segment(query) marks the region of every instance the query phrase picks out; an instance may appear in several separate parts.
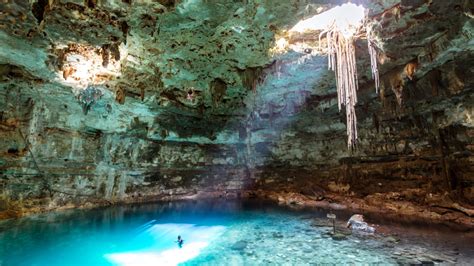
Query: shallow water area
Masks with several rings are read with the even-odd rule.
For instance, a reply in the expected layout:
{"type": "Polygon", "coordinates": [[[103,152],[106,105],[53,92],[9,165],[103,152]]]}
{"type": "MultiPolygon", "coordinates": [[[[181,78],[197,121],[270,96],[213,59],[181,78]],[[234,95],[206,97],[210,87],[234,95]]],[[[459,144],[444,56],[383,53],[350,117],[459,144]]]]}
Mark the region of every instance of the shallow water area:
{"type": "Polygon", "coordinates": [[[227,201],[193,201],[117,206],[91,210],[79,210],[48,213],[15,220],[0,222],[0,265],[224,265],[264,265],[268,264],[303,265],[326,263],[384,264],[417,263],[463,264],[468,265],[474,263],[474,242],[471,234],[464,232],[455,232],[440,228],[412,227],[389,225],[379,225],[378,230],[386,232],[393,228],[393,235],[381,234],[370,235],[354,234],[343,228],[349,213],[338,213],[338,237],[333,238],[330,233],[332,229],[324,210],[293,210],[266,203],[227,201]],[[180,248],[176,242],[178,234],[184,238],[184,245],[180,248]]]}

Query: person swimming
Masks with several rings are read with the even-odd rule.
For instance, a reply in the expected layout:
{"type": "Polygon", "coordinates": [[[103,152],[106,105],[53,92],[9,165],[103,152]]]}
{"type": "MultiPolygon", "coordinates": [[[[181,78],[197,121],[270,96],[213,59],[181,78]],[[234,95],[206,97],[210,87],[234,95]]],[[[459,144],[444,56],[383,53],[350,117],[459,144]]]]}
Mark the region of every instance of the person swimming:
{"type": "Polygon", "coordinates": [[[179,248],[183,248],[182,247],[184,241],[179,234],[176,242],[178,243],[179,248]]]}

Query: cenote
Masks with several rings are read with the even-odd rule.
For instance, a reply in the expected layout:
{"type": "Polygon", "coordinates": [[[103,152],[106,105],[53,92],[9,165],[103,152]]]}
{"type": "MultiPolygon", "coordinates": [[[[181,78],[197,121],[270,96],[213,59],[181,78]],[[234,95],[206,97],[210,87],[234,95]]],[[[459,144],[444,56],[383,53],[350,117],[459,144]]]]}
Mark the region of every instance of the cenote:
{"type": "Polygon", "coordinates": [[[474,1],[412,0],[0,0],[0,266],[188,265],[228,265],[413,264],[417,265],[446,264],[474,265],[474,1]]]}
{"type": "Polygon", "coordinates": [[[341,239],[331,238],[332,224],[326,217],[328,211],[308,208],[295,210],[269,203],[229,200],[206,200],[202,201],[183,201],[164,203],[136,204],[87,210],[59,211],[1,223],[0,246],[1,265],[303,265],[326,264],[460,264],[471,265],[474,260],[474,243],[472,233],[455,232],[443,227],[428,228],[420,225],[406,225],[380,224],[376,229],[382,232],[374,234],[352,234],[344,229],[349,213],[335,212],[340,219],[336,222],[336,231],[342,235],[341,239]],[[176,242],[178,234],[182,236],[184,242],[181,249],[176,242]],[[459,234],[455,238],[452,233],[459,234]]]}

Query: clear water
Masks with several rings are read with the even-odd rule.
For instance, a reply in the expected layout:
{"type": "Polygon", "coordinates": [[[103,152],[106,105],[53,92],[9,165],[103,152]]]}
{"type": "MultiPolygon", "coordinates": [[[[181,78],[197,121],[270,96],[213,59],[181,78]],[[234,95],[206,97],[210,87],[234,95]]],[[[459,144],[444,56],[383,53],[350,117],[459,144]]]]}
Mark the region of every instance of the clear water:
{"type": "MultiPolygon", "coordinates": [[[[50,213],[16,220],[0,222],[0,265],[144,265],[306,265],[327,263],[336,264],[390,264],[409,263],[474,264],[474,243],[471,235],[460,232],[432,233],[440,230],[423,231],[423,228],[387,226],[397,233],[397,239],[379,234],[371,235],[352,234],[342,241],[333,240],[328,233],[333,229],[327,226],[326,212],[313,210],[295,211],[267,204],[215,201],[202,201],[130,205],[83,211],[71,211],[50,213]],[[175,242],[179,234],[185,239],[182,248],[175,242]]],[[[342,230],[343,222],[350,214],[338,213],[338,225],[342,230]]],[[[383,226],[378,228],[383,232],[383,226]]]]}

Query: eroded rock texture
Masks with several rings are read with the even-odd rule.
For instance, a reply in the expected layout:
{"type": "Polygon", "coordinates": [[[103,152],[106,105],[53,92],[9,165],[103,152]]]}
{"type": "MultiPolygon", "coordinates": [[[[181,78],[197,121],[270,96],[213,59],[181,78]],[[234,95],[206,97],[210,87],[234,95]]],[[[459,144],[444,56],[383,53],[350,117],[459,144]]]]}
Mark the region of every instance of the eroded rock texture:
{"type": "Polygon", "coordinates": [[[338,111],[334,76],[328,71],[325,51],[319,49],[318,32],[295,35],[286,31],[299,21],[344,1],[263,0],[245,1],[154,1],[46,0],[30,1],[8,0],[1,3],[0,30],[0,217],[12,217],[33,211],[121,202],[218,196],[263,196],[287,203],[384,211],[472,225],[474,197],[473,140],[474,26],[472,1],[353,1],[369,7],[369,24],[376,36],[382,85],[380,93],[375,93],[365,39],[361,37],[356,43],[360,88],[357,108],[359,140],[356,150],[347,150],[345,131],[345,114],[338,111]],[[284,47],[276,43],[281,37],[288,41],[284,47]]]}

